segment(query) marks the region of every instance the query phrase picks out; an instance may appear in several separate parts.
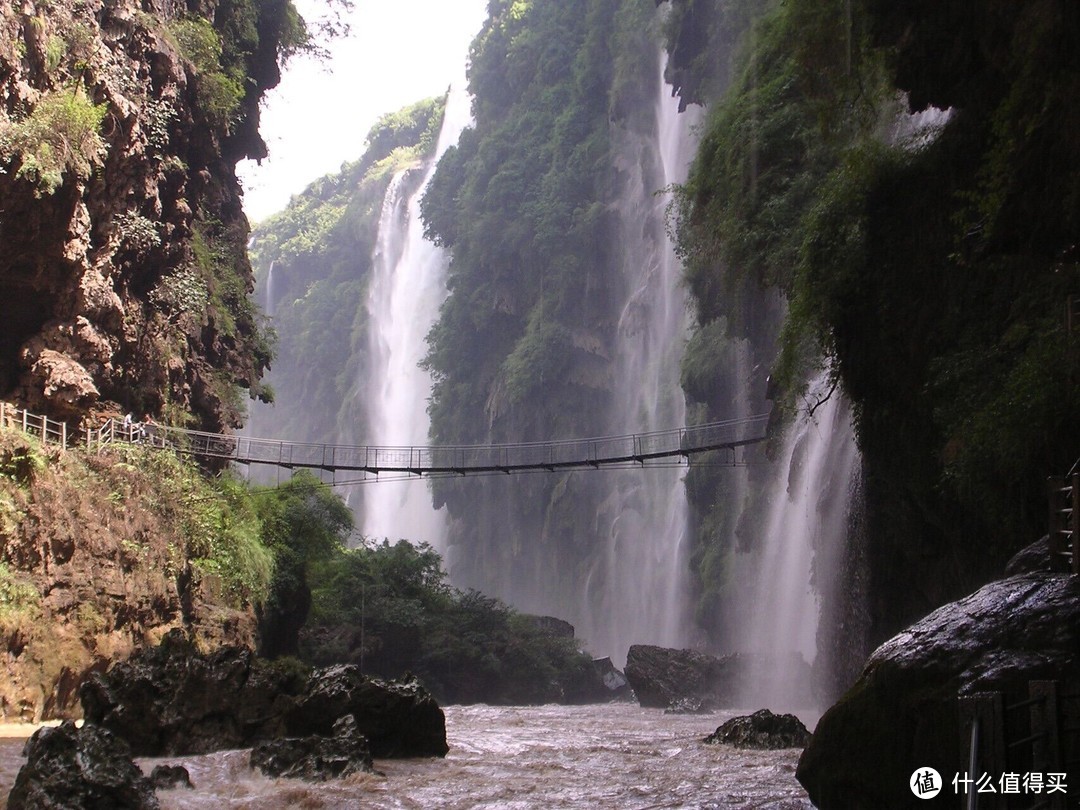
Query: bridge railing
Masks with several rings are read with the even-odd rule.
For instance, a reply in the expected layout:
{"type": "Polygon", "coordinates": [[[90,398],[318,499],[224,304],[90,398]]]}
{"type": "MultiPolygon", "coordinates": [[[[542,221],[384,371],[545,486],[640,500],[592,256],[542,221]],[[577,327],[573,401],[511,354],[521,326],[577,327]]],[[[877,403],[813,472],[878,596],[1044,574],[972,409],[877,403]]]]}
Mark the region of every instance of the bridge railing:
{"type": "Polygon", "coordinates": [[[763,414],[747,418],[655,432],[586,439],[512,444],[447,446],[353,446],[292,442],[167,429],[159,429],[166,438],[178,433],[183,440],[169,443],[193,454],[229,459],[241,462],[291,467],[421,473],[476,471],[507,471],[517,469],[550,469],[645,461],[738,446],[758,441],[764,437],[769,415],[763,414]]]}
{"type": "MultiPolygon", "coordinates": [[[[603,437],[514,444],[442,446],[353,446],[296,442],[209,433],[147,423],[108,419],[98,428],[87,428],[83,437],[88,448],[99,448],[113,443],[142,444],[197,456],[291,468],[411,473],[415,474],[536,469],[562,469],[644,462],[662,458],[682,456],[761,441],[765,436],[769,414],[760,414],[751,417],[661,431],[603,437]]],[[[66,424],[0,402],[0,423],[65,447],[70,443],[66,424]]]]}

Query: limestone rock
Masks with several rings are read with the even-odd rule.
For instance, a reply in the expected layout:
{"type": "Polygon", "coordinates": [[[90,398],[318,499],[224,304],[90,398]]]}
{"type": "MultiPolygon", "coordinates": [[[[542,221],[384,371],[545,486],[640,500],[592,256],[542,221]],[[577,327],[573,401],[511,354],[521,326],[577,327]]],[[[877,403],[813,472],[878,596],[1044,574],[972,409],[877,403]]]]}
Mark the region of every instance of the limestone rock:
{"type": "Polygon", "coordinates": [[[152,769],[149,779],[155,790],[182,788],[192,789],[193,787],[188,770],[183,765],[157,765],[152,769]]]}
{"type": "MultiPolygon", "coordinates": [[[[266,146],[258,136],[259,96],[277,82],[278,28],[266,20],[281,9],[255,3],[249,25],[258,32],[259,49],[239,51],[231,61],[246,94],[235,115],[219,116],[191,86],[198,69],[180,54],[170,27],[178,13],[172,2],[52,0],[44,10],[11,11],[0,18],[5,35],[0,50],[0,101],[6,113],[0,117],[6,146],[0,152],[0,239],[0,322],[5,324],[6,338],[0,341],[0,395],[49,416],[73,422],[88,415],[98,399],[122,413],[135,401],[157,417],[166,401],[189,411],[209,430],[237,424],[241,416],[229,397],[195,400],[190,392],[224,381],[243,387],[255,386],[265,368],[257,321],[241,299],[254,282],[244,248],[249,234],[234,165],[245,155],[266,156],[266,146]],[[73,94],[77,86],[104,115],[99,126],[63,147],[35,134],[19,138],[20,124],[62,93],[73,94]],[[179,268],[193,267],[200,249],[229,257],[220,264],[240,291],[237,300],[202,306],[170,299],[166,278],[179,268]],[[57,322],[69,326],[84,318],[94,346],[70,353],[47,334],[57,322]],[[158,371],[178,356],[182,373],[163,377],[158,371]],[[43,338],[46,342],[24,358],[22,348],[43,338]],[[66,355],[67,364],[47,352],[66,355]]],[[[186,7],[184,12],[225,26],[213,2],[186,7]]]]}
{"type": "Polygon", "coordinates": [[[99,398],[100,393],[87,369],[74,359],[51,349],[44,349],[35,355],[24,353],[23,361],[29,367],[28,378],[49,404],[51,413],[67,416],[74,415],[91,406],[99,398]]]}
{"type": "Polygon", "coordinates": [[[447,749],[444,713],[427,690],[410,674],[394,682],[364,676],[355,665],[340,665],[318,670],[312,674],[304,694],[290,711],[286,720],[288,733],[292,736],[331,735],[336,720],[348,714],[354,717],[361,733],[368,738],[372,755],[376,757],[402,757],[445,756],[447,749]]]}
{"type": "Polygon", "coordinates": [[[19,772],[7,802],[8,810],[96,810],[107,807],[113,810],[157,810],[159,804],[150,781],[134,763],[128,745],[107,730],[90,725],[77,729],[71,720],[58,727],[38,729],[25,746],[27,761],[19,772]]]}
{"type": "Polygon", "coordinates": [[[708,710],[731,704],[743,666],[740,657],[733,655],[720,658],[696,651],[665,648],[649,645],[631,645],[627,655],[626,676],[642,707],[666,708],[686,699],[692,699],[708,710]]]}
{"type": "Polygon", "coordinates": [[[1080,676],[1080,578],[1062,574],[1027,573],[992,582],[968,597],[941,607],[879,647],[869,658],[859,680],[821,719],[799,763],[797,775],[819,810],[883,810],[912,806],[908,782],[915,767],[930,766],[945,775],[963,771],[957,697],[983,691],[1002,691],[1010,704],[1026,698],[1028,680],[1077,680],[1080,676]]]}
{"type": "Polygon", "coordinates": [[[347,776],[355,773],[374,772],[372,757],[365,737],[360,733],[353,715],[347,715],[336,722],[333,728],[333,736],[327,737],[316,735],[299,738],[286,738],[258,743],[251,752],[250,761],[252,767],[271,777],[299,778],[308,781],[320,781],[347,776]]]}
{"type": "Polygon", "coordinates": [[[245,648],[225,647],[205,656],[198,653],[179,630],[168,633],[160,646],[141,651],[128,661],[116,664],[105,674],[96,673],[83,686],[80,694],[86,720],[100,724],[124,738],[139,756],[194,754],[248,746],[259,740],[278,736],[284,732],[283,718],[297,689],[287,674],[255,665],[253,652],[245,648]]]}
{"type": "Polygon", "coordinates": [[[1013,556],[1006,565],[1004,573],[1006,578],[1023,573],[1045,573],[1051,570],[1049,543],[1049,536],[1043,536],[1041,539],[1022,549],[1013,556]]]}
{"type": "Polygon", "coordinates": [[[705,742],[709,744],[725,743],[740,748],[768,750],[788,748],[803,748],[810,739],[810,733],[805,726],[796,716],[789,714],[776,715],[767,709],[762,709],[750,715],[732,718],[718,727],[714,733],[705,738],[705,742]]]}
{"type": "Polygon", "coordinates": [[[96,673],[83,685],[80,694],[85,717],[123,737],[139,756],[195,754],[247,746],[281,737],[334,736],[337,720],[352,714],[359,731],[369,742],[372,755],[380,757],[443,756],[447,750],[444,714],[427,690],[411,677],[390,681],[365,677],[355,666],[339,666],[313,671],[308,679],[300,673],[255,658],[250,649],[226,646],[204,656],[177,630],[166,635],[159,647],[142,650],[128,661],[115,664],[106,674],[96,673]]]}

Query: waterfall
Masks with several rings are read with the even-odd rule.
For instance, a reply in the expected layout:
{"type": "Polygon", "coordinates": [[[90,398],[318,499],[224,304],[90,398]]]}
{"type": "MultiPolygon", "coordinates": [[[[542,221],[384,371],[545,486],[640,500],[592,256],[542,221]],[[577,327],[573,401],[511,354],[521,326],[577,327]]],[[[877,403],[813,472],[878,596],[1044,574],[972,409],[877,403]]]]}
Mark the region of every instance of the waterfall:
{"type": "MultiPolygon", "coordinates": [[[[431,377],[418,365],[427,352],[425,340],[446,294],[445,275],[449,258],[445,251],[424,239],[419,204],[440,157],[470,122],[470,98],[464,89],[450,89],[443,124],[435,152],[417,186],[410,182],[415,168],[398,173],[388,187],[381,212],[367,304],[369,363],[365,379],[359,381],[358,395],[366,404],[368,429],[367,443],[392,446],[426,446],[429,426],[427,404],[431,388],[431,377]]],[[[364,487],[362,531],[366,537],[424,541],[443,548],[444,512],[434,510],[425,483],[414,480],[400,480],[364,487]]]]}
{"type": "MultiPolygon", "coordinates": [[[[659,430],[686,424],[685,399],[679,383],[679,365],[690,325],[685,291],[680,283],[681,267],[666,229],[666,212],[671,195],[657,192],[685,179],[695,144],[691,131],[698,109],[679,114],[679,103],[663,80],[664,58],[659,59],[654,106],[655,131],[646,139],[627,134],[617,150],[616,167],[627,179],[619,203],[622,270],[626,294],[619,314],[610,434],[621,434],[659,430]]],[[[622,472],[608,479],[608,493],[600,506],[598,541],[604,545],[582,585],[583,599],[591,607],[578,628],[593,649],[622,662],[630,643],[684,646],[691,626],[688,509],[683,482],[685,468],[673,467],[622,472]]]]}
{"type": "Polygon", "coordinates": [[[747,571],[753,571],[743,595],[745,607],[740,649],[753,654],[742,696],[745,703],[786,709],[807,708],[816,703],[812,690],[811,665],[819,680],[828,671],[818,627],[824,603],[833,597],[841,558],[849,536],[851,496],[858,484],[859,462],[849,407],[839,390],[832,390],[824,371],[809,384],[807,399],[810,404],[784,432],[781,452],[771,470],[764,506],[759,515],[761,530],[747,571]]]}
{"type": "Polygon", "coordinates": [[[273,287],[274,261],[271,261],[268,269],[265,294],[264,314],[269,318],[273,318],[275,302],[273,287]]]}

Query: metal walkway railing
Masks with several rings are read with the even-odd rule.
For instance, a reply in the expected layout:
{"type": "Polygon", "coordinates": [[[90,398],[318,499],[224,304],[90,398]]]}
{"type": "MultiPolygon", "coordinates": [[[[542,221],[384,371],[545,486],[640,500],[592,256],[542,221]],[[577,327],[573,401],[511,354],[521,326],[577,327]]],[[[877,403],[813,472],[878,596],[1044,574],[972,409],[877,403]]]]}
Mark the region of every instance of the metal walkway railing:
{"type": "Polygon", "coordinates": [[[466,446],[412,446],[408,447],[356,446],[296,442],[216,434],[153,425],[135,426],[126,436],[119,426],[109,423],[90,437],[89,442],[102,444],[117,440],[149,443],[159,447],[166,446],[186,454],[247,464],[261,464],[291,469],[300,468],[373,473],[405,473],[415,475],[466,474],[521,471],[582,469],[623,464],[639,464],[672,457],[685,457],[713,450],[730,449],[763,441],[769,414],[761,414],[752,417],[664,431],[617,436],[531,443],[466,446]]]}
{"type": "MultiPolygon", "coordinates": [[[[88,428],[78,436],[89,450],[116,443],[141,444],[185,454],[240,463],[323,470],[424,475],[474,474],[527,471],[587,469],[622,465],[640,465],[661,460],[750,445],[765,440],[769,414],[759,414],[750,417],[662,431],[593,438],[528,443],[463,446],[356,446],[295,442],[210,433],[146,423],[134,423],[109,419],[99,428],[88,428]]],[[[0,402],[0,422],[68,448],[74,438],[65,425],[0,402]]]]}

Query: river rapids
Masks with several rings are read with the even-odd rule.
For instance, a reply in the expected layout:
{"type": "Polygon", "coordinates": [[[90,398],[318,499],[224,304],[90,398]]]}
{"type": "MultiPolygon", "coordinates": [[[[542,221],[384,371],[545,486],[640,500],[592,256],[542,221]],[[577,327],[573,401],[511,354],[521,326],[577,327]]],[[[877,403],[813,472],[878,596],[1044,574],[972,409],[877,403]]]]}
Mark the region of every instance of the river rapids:
{"type": "MultiPolygon", "coordinates": [[[[208,755],[138,760],[145,773],[158,763],[184,764],[196,788],[159,791],[158,795],[164,810],[196,808],[248,808],[252,810],[386,808],[498,808],[508,810],[535,808],[615,808],[635,810],[650,808],[767,808],[771,810],[801,810],[813,808],[794,776],[799,750],[743,751],[724,745],[706,745],[701,740],[725,720],[742,712],[725,712],[708,715],[671,715],[625,703],[578,707],[550,706],[530,707],[453,706],[445,708],[450,753],[443,759],[375,760],[375,767],[385,775],[365,775],[319,784],[261,777],[248,768],[248,751],[227,751],[208,755]]],[[[0,796],[6,796],[21,763],[22,740],[0,739],[0,796]]]]}

